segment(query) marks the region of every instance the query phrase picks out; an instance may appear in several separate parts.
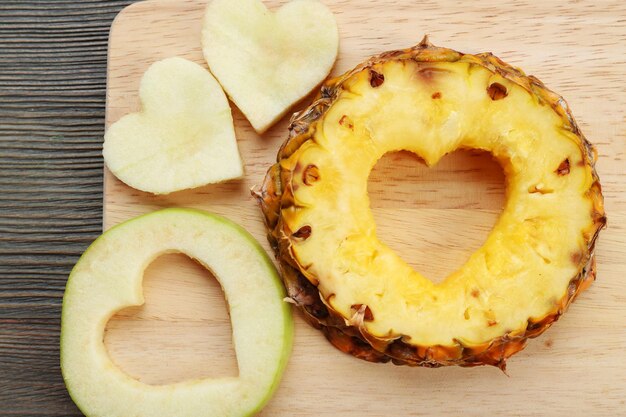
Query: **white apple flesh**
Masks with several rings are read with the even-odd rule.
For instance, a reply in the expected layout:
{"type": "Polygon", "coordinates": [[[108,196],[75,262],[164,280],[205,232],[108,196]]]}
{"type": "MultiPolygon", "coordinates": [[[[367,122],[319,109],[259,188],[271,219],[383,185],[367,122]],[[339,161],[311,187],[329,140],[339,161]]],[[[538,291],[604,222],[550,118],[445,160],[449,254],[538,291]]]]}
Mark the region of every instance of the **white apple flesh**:
{"type": "Polygon", "coordinates": [[[69,277],[63,301],[61,336],[61,368],[69,393],[82,412],[88,416],[109,417],[172,417],[247,416],[258,412],[269,399],[279,382],[291,349],[293,325],[289,305],[284,302],[284,289],[272,263],[260,245],[241,227],[223,218],[201,211],[185,209],[167,209],[130,220],[106,232],[92,244],[79,260],[69,277]],[[142,278],[145,269],[156,257],[173,252],[184,253],[199,262],[212,272],[221,284],[228,302],[233,332],[233,339],[239,370],[239,377],[208,378],[158,386],[144,384],[128,376],[111,361],[103,342],[105,326],[111,317],[122,309],[143,304],[142,278]]]}
{"type": "Polygon", "coordinates": [[[339,40],[337,24],[332,13],[325,5],[315,0],[294,0],[287,3],[274,13],[270,12],[260,0],[212,0],[206,8],[202,37],[203,52],[210,69],[231,99],[243,113],[258,133],[263,133],[288,111],[290,107],[310,93],[329,74],[337,57],[339,40]]]}
{"type": "Polygon", "coordinates": [[[165,59],[152,64],[141,80],[139,95],[141,103],[141,111],[124,116],[108,128],[105,135],[103,154],[106,164],[113,174],[131,187],[155,194],[165,194],[241,177],[244,172],[236,141],[232,116],[228,101],[221,87],[208,70],[195,63],[182,58],[175,57],[165,59]]]}

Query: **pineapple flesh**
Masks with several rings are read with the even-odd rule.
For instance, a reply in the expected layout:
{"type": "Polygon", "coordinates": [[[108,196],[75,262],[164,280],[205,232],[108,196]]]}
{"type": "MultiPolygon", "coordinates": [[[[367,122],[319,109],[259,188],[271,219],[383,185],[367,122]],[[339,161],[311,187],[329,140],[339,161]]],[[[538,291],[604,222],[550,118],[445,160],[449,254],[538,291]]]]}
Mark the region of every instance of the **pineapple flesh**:
{"type": "Polygon", "coordinates": [[[342,76],[327,82],[311,106],[293,117],[289,137],[278,153],[277,163],[270,168],[258,197],[268,228],[268,236],[281,264],[283,278],[290,297],[303,310],[309,322],[322,330],[335,346],[362,359],[426,366],[491,364],[504,369],[506,359],[524,347],[527,339],[539,335],[556,320],[580,291],[595,279],[594,243],[605,219],[601,189],[594,167],[596,153],[579,130],[564,100],[536,79],[488,54],[470,55],[431,45],[426,39],[412,49],[383,53],[342,76]],[[506,205],[485,243],[457,270],[437,285],[415,270],[378,239],[367,192],[368,175],[376,163],[387,152],[405,150],[417,154],[429,167],[456,149],[477,149],[490,152],[503,168],[507,180],[506,205]]]}

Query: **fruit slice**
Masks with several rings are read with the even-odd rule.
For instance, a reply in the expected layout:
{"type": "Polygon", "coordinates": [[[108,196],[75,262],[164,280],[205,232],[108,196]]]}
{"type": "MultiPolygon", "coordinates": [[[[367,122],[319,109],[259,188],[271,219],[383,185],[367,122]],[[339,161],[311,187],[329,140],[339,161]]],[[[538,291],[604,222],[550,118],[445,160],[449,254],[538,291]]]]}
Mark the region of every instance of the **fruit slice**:
{"type": "Polygon", "coordinates": [[[144,416],[148,417],[193,416],[246,416],[258,411],[271,396],[278,384],[289,355],[292,339],[292,321],[289,306],[283,301],[284,291],[273,265],[261,247],[244,229],[225,219],[205,212],[185,209],[166,209],[128,221],[106,232],[91,245],[75,266],[68,280],[63,302],[61,337],[61,367],[68,391],[83,413],[89,416],[144,416]],[[111,362],[103,342],[103,334],[107,321],[120,309],[143,304],[142,283],[143,270],[158,256],[172,252],[181,252],[195,259],[213,272],[221,285],[228,301],[239,371],[239,377],[209,378],[159,386],[146,385],[126,375],[111,362]]]}
{"type": "Polygon", "coordinates": [[[139,92],[142,108],[140,112],[127,115],[109,127],[105,135],[103,154],[108,167],[114,175],[131,187],[156,194],[166,194],[172,192],[241,177],[244,171],[236,142],[231,111],[227,100],[219,84],[207,70],[190,61],[176,57],[156,62],[147,70],[142,79],[139,92]]]}
{"type": "Polygon", "coordinates": [[[275,13],[271,13],[260,0],[212,0],[206,10],[202,38],[204,56],[212,72],[234,102],[244,114],[257,132],[262,133],[280,118],[295,103],[305,96],[328,75],[335,61],[338,50],[338,29],[333,15],[325,5],[313,0],[294,0],[284,5],[275,13]]]}
{"type": "Polygon", "coordinates": [[[490,54],[469,55],[431,45],[426,39],[415,48],[385,53],[373,58],[344,75],[326,83],[312,105],[293,119],[289,140],[280,148],[277,164],[271,167],[259,196],[271,240],[282,266],[283,277],[290,296],[338,348],[363,359],[425,366],[490,364],[504,368],[506,359],[524,347],[528,338],[539,335],[558,319],[572,301],[595,277],[594,245],[605,218],[600,184],[594,166],[597,154],[579,130],[564,100],[535,78],[527,76],[490,54]],[[441,157],[461,147],[489,151],[502,164],[507,178],[507,200],[501,215],[483,246],[469,257],[464,265],[437,285],[412,268],[378,240],[367,193],[368,172],[385,152],[404,150],[414,152],[429,165],[435,165],[441,157]]]}

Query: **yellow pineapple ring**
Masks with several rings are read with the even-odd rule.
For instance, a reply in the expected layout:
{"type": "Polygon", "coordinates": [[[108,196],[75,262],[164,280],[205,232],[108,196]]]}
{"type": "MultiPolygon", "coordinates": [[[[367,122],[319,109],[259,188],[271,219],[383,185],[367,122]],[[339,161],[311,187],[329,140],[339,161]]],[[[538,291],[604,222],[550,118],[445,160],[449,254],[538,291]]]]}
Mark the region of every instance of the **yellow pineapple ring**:
{"type": "Polygon", "coordinates": [[[430,45],[426,39],[413,49],[382,54],[324,85],[316,101],[292,120],[291,136],[278,153],[278,163],[271,168],[259,196],[272,243],[280,260],[288,293],[338,348],[365,359],[423,366],[492,364],[503,368],[506,358],[523,348],[527,338],[537,336],[556,320],[578,292],[594,279],[593,244],[605,220],[601,190],[594,167],[596,155],[576,125],[564,100],[538,81],[489,54],[469,55],[430,45]],[[464,265],[437,285],[412,268],[378,239],[367,193],[368,176],[375,163],[387,152],[403,150],[414,152],[431,167],[446,154],[461,148],[487,150],[502,164],[507,180],[507,200],[502,213],[483,246],[470,256],[464,265]]]}

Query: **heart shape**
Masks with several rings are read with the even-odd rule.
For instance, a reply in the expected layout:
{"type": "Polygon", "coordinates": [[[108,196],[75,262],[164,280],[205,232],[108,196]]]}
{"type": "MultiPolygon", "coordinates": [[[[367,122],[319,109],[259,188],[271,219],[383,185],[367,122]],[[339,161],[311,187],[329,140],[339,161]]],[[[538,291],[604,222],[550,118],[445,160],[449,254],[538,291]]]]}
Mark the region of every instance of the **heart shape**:
{"type": "Polygon", "coordinates": [[[313,0],[295,0],[284,5],[275,13],[271,13],[260,0],[214,0],[208,5],[205,16],[202,39],[204,56],[211,70],[232,100],[244,114],[257,132],[262,133],[287,112],[290,107],[304,97],[328,75],[335,61],[338,50],[338,28],[332,12],[325,5],[313,0]]]}
{"type": "Polygon", "coordinates": [[[376,164],[368,179],[368,191],[378,238],[411,266],[435,283],[441,282],[463,264],[469,256],[483,245],[502,211],[505,191],[503,168],[486,152],[461,150],[445,155],[435,166],[429,167],[411,152],[395,152],[385,154],[376,164]]]}
{"type": "Polygon", "coordinates": [[[139,94],[142,110],[125,116],[109,127],[105,135],[103,153],[106,164],[113,174],[127,184],[137,189],[157,194],[166,194],[172,192],[241,177],[244,171],[236,142],[231,111],[226,97],[219,84],[208,71],[197,64],[175,56],[155,63],[146,72],[141,81],[139,94]]]}
{"type": "Polygon", "coordinates": [[[237,377],[239,373],[232,338],[233,333],[224,293],[216,277],[201,264],[180,253],[164,254],[151,262],[144,272],[142,282],[145,304],[126,308],[116,313],[106,325],[104,342],[113,363],[126,373],[143,383],[151,385],[165,385],[191,379],[237,377]]]}
{"type": "Polygon", "coordinates": [[[241,227],[224,218],[197,210],[172,208],[155,212],[129,220],[107,231],[89,247],[72,270],[64,293],[60,340],[61,368],[66,385],[73,399],[85,415],[119,417],[223,416],[234,417],[255,414],[267,402],[278,385],[291,349],[293,325],[289,307],[283,300],[285,293],[272,262],[257,241],[241,227]],[[194,259],[212,272],[221,285],[227,300],[233,333],[232,338],[239,370],[238,377],[204,378],[156,386],[139,382],[123,372],[113,364],[102,341],[106,322],[118,311],[145,303],[142,285],[145,268],[155,259],[166,253],[182,253],[194,259]]]}

